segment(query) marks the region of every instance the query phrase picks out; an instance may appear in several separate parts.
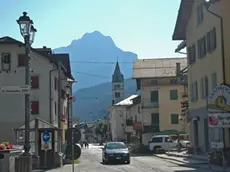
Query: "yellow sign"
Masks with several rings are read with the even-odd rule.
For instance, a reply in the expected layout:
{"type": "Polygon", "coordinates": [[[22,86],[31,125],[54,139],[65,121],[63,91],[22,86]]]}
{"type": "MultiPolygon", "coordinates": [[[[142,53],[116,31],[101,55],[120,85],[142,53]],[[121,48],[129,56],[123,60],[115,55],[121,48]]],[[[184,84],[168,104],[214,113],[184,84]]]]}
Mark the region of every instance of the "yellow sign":
{"type": "Polygon", "coordinates": [[[209,112],[212,111],[230,112],[230,87],[227,85],[220,85],[216,87],[212,90],[212,91],[209,96],[208,101],[207,107],[209,112]]]}

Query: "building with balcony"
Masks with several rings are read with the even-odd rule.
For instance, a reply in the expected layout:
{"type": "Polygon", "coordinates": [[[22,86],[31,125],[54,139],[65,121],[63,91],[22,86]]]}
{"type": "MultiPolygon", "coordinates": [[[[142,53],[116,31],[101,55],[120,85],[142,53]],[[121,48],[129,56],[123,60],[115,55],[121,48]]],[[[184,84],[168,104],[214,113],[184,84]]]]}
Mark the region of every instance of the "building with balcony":
{"type": "Polygon", "coordinates": [[[143,133],[154,133],[168,130],[185,131],[185,126],[181,119],[181,112],[180,97],[185,94],[184,91],[184,86],[179,82],[178,78],[181,68],[186,67],[187,63],[186,58],[158,58],[154,59],[141,59],[134,61],[133,68],[133,73],[132,78],[136,80],[138,90],[141,90],[141,113],[143,125],[143,133]]]}
{"type": "MultiPolygon", "coordinates": [[[[173,40],[180,40],[184,42],[183,46],[178,47],[177,52],[184,48],[187,47],[188,77],[189,101],[190,133],[190,138],[194,147],[199,147],[203,151],[208,151],[211,142],[223,141],[223,137],[222,128],[209,128],[208,123],[207,98],[211,91],[218,85],[223,84],[224,74],[226,75],[226,83],[230,84],[230,72],[228,71],[230,68],[226,67],[230,62],[229,53],[230,55],[230,49],[227,48],[230,42],[228,38],[230,33],[229,32],[230,24],[228,19],[229,15],[229,10],[230,0],[216,0],[212,1],[208,4],[201,0],[181,0],[181,2],[173,35],[173,40]],[[221,28],[221,19],[223,22],[223,28],[221,28]],[[223,39],[221,38],[221,34],[223,34],[223,39]],[[224,64],[222,57],[224,57],[224,64]]],[[[230,140],[229,134],[230,136],[229,128],[225,128],[226,146],[229,146],[230,140]]]]}
{"type": "MultiPolygon", "coordinates": [[[[63,121],[65,121],[67,116],[67,112],[71,113],[71,101],[68,107],[67,104],[67,97],[72,94],[72,89],[71,84],[74,79],[71,74],[70,63],[68,54],[53,54],[51,50],[45,47],[38,49],[31,48],[31,58],[30,62],[31,70],[31,92],[30,96],[31,100],[31,118],[37,117],[55,126],[59,125],[58,124],[59,113],[63,121]],[[61,112],[59,112],[58,85],[58,63],[61,63],[60,79],[61,85],[60,83],[61,94],[60,107],[61,112]]],[[[25,47],[23,43],[10,37],[2,37],[0,40],[0,53],[1,57],[0,66],[0,80],[1,86],[21,86],[25,85],[25,63],[24,59],[25,47]]],[[[0,135],[0,141],[6,141],[13,142],[15,138],[14,138],[12,130],[13,128],[17,128],[24,125],[25,119],[25,98],[24,94],[2,94],[1,92],[0,97],[1,110],[0,135]]]]}
{"type": "Polygon", "coordinates": [[[110,127],[110,131],[112,136],[112,140],[116,141],[123,140],[130,142],[131,136],[134,132],[138,132],[142,128],[138,128],[137,124],[135,129],[133,124],[140,123],[141,123],[142,119],[140,113],[140,101],[137,100],[141,99],[139,95],[132,95],[127,98],[115,104],[109,108],[110,115],[109,119],[110,127]]]}

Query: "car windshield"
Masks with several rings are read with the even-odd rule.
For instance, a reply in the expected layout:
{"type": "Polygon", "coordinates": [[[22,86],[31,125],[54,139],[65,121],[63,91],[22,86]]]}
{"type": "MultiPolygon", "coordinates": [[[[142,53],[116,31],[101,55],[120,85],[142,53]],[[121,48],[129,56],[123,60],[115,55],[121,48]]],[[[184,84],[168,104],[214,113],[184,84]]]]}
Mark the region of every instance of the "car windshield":
{"type": "Polygon", "coordinates": [[[108,150],[113,149],[125,149],[126,147],[124,143],[110,143],[106,145],[106,149],[110,149],[108,150]]]}

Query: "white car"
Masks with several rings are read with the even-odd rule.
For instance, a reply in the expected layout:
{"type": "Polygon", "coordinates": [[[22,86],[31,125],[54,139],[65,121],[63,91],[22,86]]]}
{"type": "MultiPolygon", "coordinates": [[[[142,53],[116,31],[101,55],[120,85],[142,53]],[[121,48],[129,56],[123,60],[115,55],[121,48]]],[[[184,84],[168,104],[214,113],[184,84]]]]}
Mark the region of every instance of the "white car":
{"type": "Polygon", "coordinates": [[[163,148],[161,149],[167,150],[172,148],[176,146],[176,143],[170,140],[169,139],[169,135],[156,135],[152,137],[149,142],[149,150],[153,152],[157,152],[155,151],[159,148],[163,148]]]}

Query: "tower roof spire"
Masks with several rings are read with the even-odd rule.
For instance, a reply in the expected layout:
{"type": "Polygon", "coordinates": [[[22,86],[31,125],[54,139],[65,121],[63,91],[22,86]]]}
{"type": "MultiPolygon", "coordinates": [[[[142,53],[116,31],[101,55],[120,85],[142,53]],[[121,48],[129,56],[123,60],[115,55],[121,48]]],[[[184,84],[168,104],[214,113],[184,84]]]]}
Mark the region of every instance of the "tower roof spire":
{"type": "Polygon", "coordinates": [[[124,77],[120,70],[119,64],[117,60],[114,72],[112,77],[112,81],[113,83],[118,82],[124,82],[124,77]]]}

